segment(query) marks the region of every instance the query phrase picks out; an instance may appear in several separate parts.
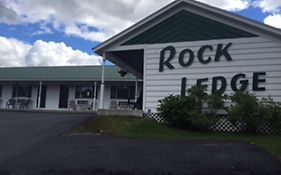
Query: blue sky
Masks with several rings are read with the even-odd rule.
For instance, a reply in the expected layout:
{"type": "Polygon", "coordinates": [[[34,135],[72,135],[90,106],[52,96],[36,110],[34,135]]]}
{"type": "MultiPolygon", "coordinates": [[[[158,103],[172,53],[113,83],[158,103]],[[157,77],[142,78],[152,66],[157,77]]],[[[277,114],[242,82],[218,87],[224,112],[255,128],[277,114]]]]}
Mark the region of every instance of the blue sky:
{"type": "MultiPolygon", "coordinates": [[[[100,64],[100,57],[94,55],[91,49],[101,42],[136,22],[142,18],[167,4],[173,0],[118,0],[107,2],[100,0],[93,1],[89,0],[80,1],[78,0],[65,0],[61,1],[55,0],[4,0],[0,2],[0,43],[2,47],[0,49],[0,66],[42,66],[65,65],[91,65],[100,64]],[[106,10],[103,9],[106,5],[106,10]]],[[[281,0],[199,0],[201,1],[233,12],[251,19],[277,27],[281,29],[281,17],[280,12],[281,0]]]]}

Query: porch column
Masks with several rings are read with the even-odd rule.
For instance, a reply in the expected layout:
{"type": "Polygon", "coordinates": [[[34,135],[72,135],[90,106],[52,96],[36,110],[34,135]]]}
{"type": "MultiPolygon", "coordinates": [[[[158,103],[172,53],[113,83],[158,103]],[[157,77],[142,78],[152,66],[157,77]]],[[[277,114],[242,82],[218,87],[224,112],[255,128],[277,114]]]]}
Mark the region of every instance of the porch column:
{"type": "Polygon", "coordinates": [[[93,101],[93,106],[92,110],[95,111],[96,111],[96,98],[97,86],[97,82],[94,83],[94,88],[93,101]]]}
{"type": "Polygon", "coordinates": [[[135,103],[137,101],[138,95],[138,78],[136,78],[135,87],[135,103]]]}
{"type": "Polygon", "coordinates": [[[37,109],[40,109],[41,100],[42,88],[42,81],[39,82],[39,87],[38,100],[37,109]]]}
{"type": "Polygon", "coordinates": [[[100,102],[99,107],[100,109],[104,109],[104,80],[105,76],[104,78],[105,71],[104,73],[105,65],[106,58],[106,54],[104,51],[103,55],[102,70],[101,81],[101,85],[100,98],[100,102]]]}

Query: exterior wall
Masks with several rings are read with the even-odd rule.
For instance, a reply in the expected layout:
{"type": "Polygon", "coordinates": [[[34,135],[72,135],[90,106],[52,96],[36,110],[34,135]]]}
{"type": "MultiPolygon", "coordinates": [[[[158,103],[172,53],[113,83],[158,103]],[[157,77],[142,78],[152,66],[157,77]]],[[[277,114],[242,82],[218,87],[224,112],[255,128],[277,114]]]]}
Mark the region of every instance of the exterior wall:
{"type": "MultiPolygon", "coordinates": [[[[12,98],[12,89],[14,84],[12,83],[3,83],[1,84],[2,88],[2,97],[0,97],[1,101],[2,101],[0,105],[0,108],[6,108],[6,104],[9,99],[12,98]]],[[[36,108],[37,96],[37,87],[33,86],[32,87],[32,94],[30,99],[31,101],[29,105],[29,108],[34,109],[36,108]]],[[[15,84],[19,84],[21,83],[17,83],[15,84]]]]}
{"type": "Polygon", "coordinates": [[[110,108],[111,96],[111,87],[112,85],[108,83],[105,83],[104,96],[104,107],[105,109],[109,109],[110,108]]]}
{"type": "Polygon", "coordinates": [[[60,85],[47,85],[46,100],[46,107],[45,109],[53,110],[58,109],[59,105],[59,101],[60,89],[60,85]]]}
{"type": "MultiPolygon", "coordinates": [[[[61,85],[65,85],[69,87],[69,96],[68,101],[69,101],[73,100],[75,101],[79,100],[75,98],[75,87],[78,86],[93,86],[94,82],[85,82],[81,83],[77,82],[71,82],[67,83],[59,82],[51,82],[49,83],[43,83],[43,85],[46,85],[46,107],[43,109],[52,110],[59,110],[59,106],[60,88],[61,85]]],[[[116,85],[122,85],[127,86],[125,85],[135,86],[135,82],[105,82],[104,104],[104,108],[107,109],[111,108],[110,107],[111,97],[111,86],[116,85]]],[[[10,82],[12,83],[5,83],[7,82],[0,84],[2,87],[2,97],[0,97],[1,102],[0,105],[0,109],[6,107],[6,103],[11,97],[12,99],[12,90],[13,84],[22,84],[17,82],[16,83],[10,82]]],[[[34,83],[32,87],[32,91],[31,102],[29,106],[29,109],[36,109],[36,106],[38,90],[37,84],[34,83]]],[[[96,108],[97,110],[99,106],[100,92],[100,85],[98,82],[97,87],[97,91],[98,91],[96,103],[96,108]]],[[[142,88],[140,82],[138,88],[139,92],[140,92],[142,88]]],[[[118,100],[127,101],[127,99],[116,99],[118,100]]],[[[81,100],[90,100],[91,102],[91,99],[78,99],[81,100]]],[[[62,109],[60,110],[64,110],[66,109],[62,109]]]]}
{"type": "MultiPolygon", "coordinates": [[[[253,82],[253,72],[266,72],[266,83],[261,83],[261,86],[266,88],[266,91],[255,91],[254,94],[261,98],[271,95],[276,101],[281,101],[281,42],[273,41],[257,37],[253,38],[226,39],[222,40],[199,41],[193,42],[172,43],[148,45],[145,50],[144,57],[144,110],[147,111],[156,112],[158,103],[159,100],[171,94],[180,95],[181,91],[181,81],[183,77],[187,77],[187,88],[196,85],[196,80],[204,78],[210,78],[206,83],[208,86],[208,91],[211,92],[212,82],[212,78],[216,76],[224,76],[227,81],[227,85],[225,93],[229,94],[233,92],[230,86],[231,78],[238,73],[246,74],[247,78],[249,81],[248,89],[251,93],[253,82]],[[174,58],[170,63],[176,68],[171,70],[164,66],[164,71],[159,73],[159,65],[160,51],[168,46],[174,46],[176,49],[176,54],[174,58]],[[178,57],[181,51],[188,48],[194,51],[194,63],[188,67],[182,67],[178,61],[178,57]],[[214,58],[218,44],[223,44],[225,45],[231,42],[232,46],[227,50],[232,57],[232,61],[227,61],[223,55],[219,62],[214,62],[214,58]],[[207,64],[203,64],[198,61],[197,52],[202,45],[212,45],[214,49],[213,51],[207,50],[204,54],[204,60],[211,56],[213,60],[207,64]]],[[[188,58],[185,59],[187,62],[188,58]]]]}
{"type": "MultiPolygon", "coordinates": [[[[127,99],[111,99],[111,86],[115,86],[119,85],[126,86],[136,86],[136,82],[111,82],[109,83],[105,83],[104,106],[105,109],[109,109],[110,107],[110,105],[111,101],[115,101],[119,102],[120,101],[126,102],[129,100],[127,99]]],[[[139,95],[142,90],[143,89],[142,84],[141,82],[138,82],[138,90],[137,95],[139,95]]],[[[136,99],[131,99],[131,101],[133,101],[136,99]]]]}
{"type": "Polygon", "coordinates": [[[0,105],[0,108],[5,108],[6,104],[6,102],[7,102],[10,97],[11,99],[12,93],[12,85],[8,84],[1,84],[2,86],[2,94],[1,101],[2,101],[0,105]]]}
{"type": "Polygon", "coordinates": [[[36,109],[37,97],[38,91],[38,87],[34,86],[32,86],[32,87],[31,102],[29,106],[29,108],[34,109],[36,109]]]}

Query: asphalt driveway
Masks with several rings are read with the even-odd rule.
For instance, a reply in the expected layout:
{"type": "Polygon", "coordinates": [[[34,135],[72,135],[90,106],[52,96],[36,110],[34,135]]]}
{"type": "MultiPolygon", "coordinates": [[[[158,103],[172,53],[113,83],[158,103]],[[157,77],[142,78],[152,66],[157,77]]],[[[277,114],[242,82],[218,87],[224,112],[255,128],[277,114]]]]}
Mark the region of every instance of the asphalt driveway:
{"type": "Polygon", "coordinates": [[[0,112],[0,155],[1,161],[0,170],[0,174],[7,175],[70,175],[105,175],[114,174],[118,175],[153,174],[159,175],[188,174],[212,174],[217,175],[224,174],[233,175],[268,174],[277,175],[281,174],[280,162],[262,149],[254,145],[238,142],[197,141],[183,140],[130,139],[106,136],[90,135],[73,135],[68,132],[71,128],[83,121],[85,121],[90,116],[66,114],[40,114],[6,113],[0,112]]]}
{"type": "Polygon", "coordinates": [[[22,112],[0,112],[0,164],[8,160],[21,155],[41,145],[43,145],[49,141],[54,139],[80,123],[88,119],[88,118],[94,114],[80,114],[46,113],[22,112]]]}

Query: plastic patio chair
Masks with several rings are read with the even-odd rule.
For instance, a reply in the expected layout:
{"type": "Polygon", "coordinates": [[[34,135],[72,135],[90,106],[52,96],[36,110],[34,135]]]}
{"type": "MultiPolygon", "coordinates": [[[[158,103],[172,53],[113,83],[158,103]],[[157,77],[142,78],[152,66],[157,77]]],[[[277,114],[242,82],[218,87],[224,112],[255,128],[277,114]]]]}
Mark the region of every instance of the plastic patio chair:
{"type": "Polygon", "coordinates": [[[74,100],[70,100],[72,101],[69,101],[69,109],[75,111],[76,111],[76,102],[74,100]]]}
{"type": "Polygon", "coordinates": [[[6,108],[10,109],[11,106],[13,110],[15,108],[16,100],[14,99],[9,99],[6,104],[6,108]]]}

